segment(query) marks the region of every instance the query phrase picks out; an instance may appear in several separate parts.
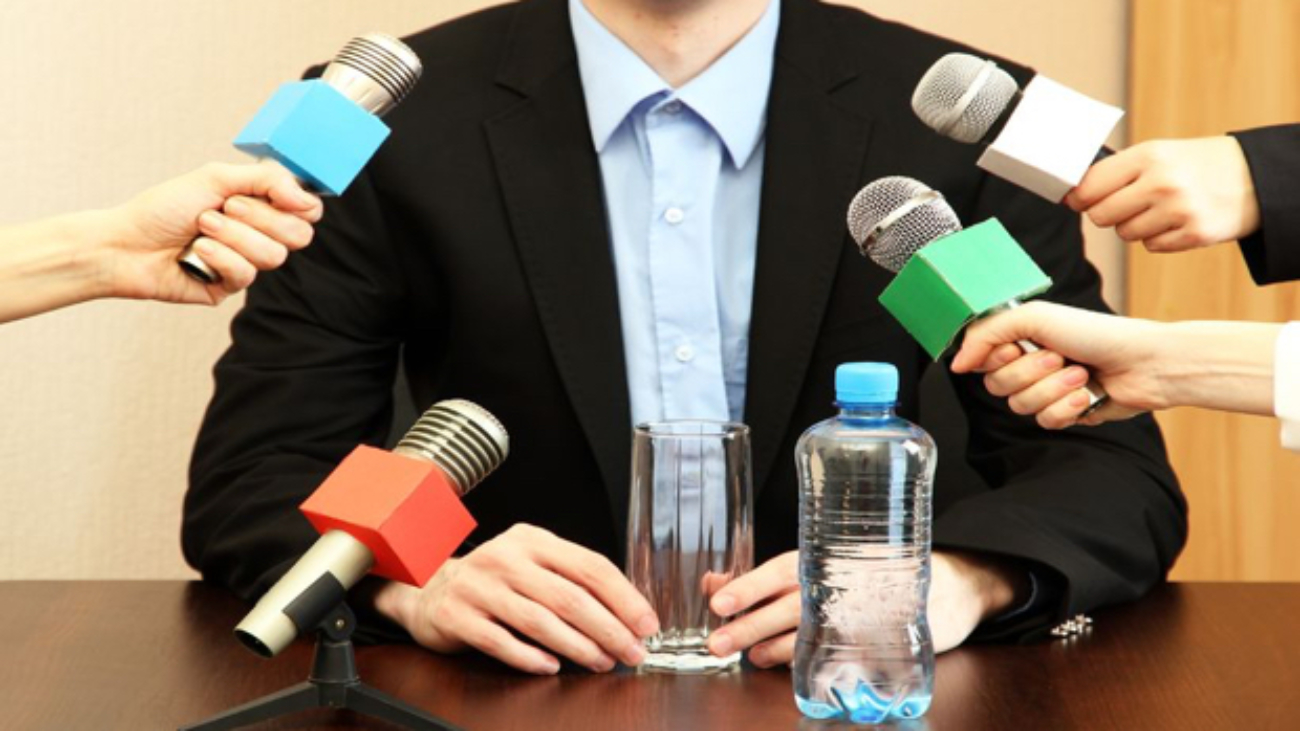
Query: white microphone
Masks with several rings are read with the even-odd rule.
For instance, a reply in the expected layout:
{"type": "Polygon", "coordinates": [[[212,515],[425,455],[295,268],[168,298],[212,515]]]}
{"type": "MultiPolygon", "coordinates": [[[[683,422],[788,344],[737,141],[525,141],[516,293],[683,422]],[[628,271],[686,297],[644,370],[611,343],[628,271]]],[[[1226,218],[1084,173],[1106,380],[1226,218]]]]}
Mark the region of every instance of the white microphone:
{"type": "Polygon", "coordinates": [[[1124,111],[1096,100],[1038,74],[1022,91],[1013,78],[993,62],[964,53],[951,53],[936,61],[919,81],[912,98],[912,108],[921,121],[942,135],[961,143],[987,145],[977,164],[988,172],[1056,203],[1078,184],[1092,163],[1110,153],[1103,145],[1124,111]]]}

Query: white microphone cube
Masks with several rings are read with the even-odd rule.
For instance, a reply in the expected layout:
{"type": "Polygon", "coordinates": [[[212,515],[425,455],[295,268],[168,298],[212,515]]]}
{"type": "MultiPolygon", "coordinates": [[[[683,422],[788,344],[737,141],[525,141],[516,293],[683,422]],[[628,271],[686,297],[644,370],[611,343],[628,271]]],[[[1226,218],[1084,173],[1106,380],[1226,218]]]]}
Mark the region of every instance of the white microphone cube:
{"type": "Polygon", "coordinates": [[[1002,130],[977,161],[980,168],[1055,203],[1060,201],[1081,180],[1124,112],[1118,108],[1093,99],[1039,74],[1026,85],[1021,99],[1002,130]]]}

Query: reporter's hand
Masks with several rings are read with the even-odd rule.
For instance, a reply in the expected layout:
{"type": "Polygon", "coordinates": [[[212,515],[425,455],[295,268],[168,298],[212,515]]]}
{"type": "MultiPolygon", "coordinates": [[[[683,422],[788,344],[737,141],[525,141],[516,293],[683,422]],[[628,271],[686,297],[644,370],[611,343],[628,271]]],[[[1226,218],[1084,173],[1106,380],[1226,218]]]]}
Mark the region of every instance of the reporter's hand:
{"type": "Polygon", "coordinates": [[[1093,165],[1076,188],[1064,200],[1073,210],[1084,213],[1099,227],[1114,227],[1118,236],[1127,241],[1140,241],[1151,252],[1177,252],[1241,238],[1258,229],[1260,215],[1252,178],[1243,153],[1236,139],[1228,136],[1193,139],[1149,141],[1132,146],[1093,165]]]}
{"type": "Polygon", "coordinates": [[[527,673],[554,674],[560,666],[557,654],[599,673],[614,669],[616,660],[635,667],[646,656],[641,640],[658,631],[658,621],[648,603],[608,558],[531,525],[519,524],[459,559],[448,560],[423,589],[396,583],[385,584],[375,595],[375,608],[404,627],[421,645],[442,653],[458,652],[472,647],[527,673]],[[537,644],[532,644],[517,637],[517,633],[537,644]]]}
{"type": "Polygon", "coordinates": [[[323,208],[320,199],[304,190],[290,172],[272,161],[253,164],[211,164],[150,189],[108,214],[115,223],[104,261],[109,296],[183,303],[215,304],[252,283],[257,271],[280,267],[290,252],[307,246],[313,237],[313,224],[321,219],[323,208]],[[223,278],[219,284],[205,285],[187,276],[175,261],[183,248],[197,238],[195,252],[223,278]]]}
{"type": "Polygon", "coordinates": [[[954,373],[985,372],[985,385],[993,395],[1007,398],[1011,410],[1023,415],[1034,415],[1043,428],[1060,429],[1079,423],[1094,425],[1173,405],[1162,374],[1167,367],[1161,347],[1163,326],[1155,322],[1113,316],[1036,300],[1018,308],[979,320],[967,329],[962,346],[951,366],[954,373]],[[1079,418],[1091,403],[1085,387],[1089,376],[1084,366],[1093,368],[1092,376],[1107,390],[1108,402],[1083,420],[1079,418]],[[1027,338],[1049,350],[1024,355],[1015,342],[1027,338]],[[1082,365],[1066,366],[1064,358],[1082,365]]]}

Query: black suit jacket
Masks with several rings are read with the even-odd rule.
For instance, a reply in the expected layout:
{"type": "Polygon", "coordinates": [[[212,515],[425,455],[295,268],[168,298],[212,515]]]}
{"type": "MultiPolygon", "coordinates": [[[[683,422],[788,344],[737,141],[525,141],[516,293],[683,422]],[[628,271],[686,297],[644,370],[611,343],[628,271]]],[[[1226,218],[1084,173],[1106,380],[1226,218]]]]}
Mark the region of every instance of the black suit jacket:
{"type": "MultiPolygon", "coordinates": [[[[419,408],[448,397],[471,398],[496,414],[511,432],[512,453],[502,469],[468,497],[483,541],[518,522],[535,523],[620,561],[627,510],[631,425],[615,279],[598,162],[592,143],[564,0],[534,0],[472,14],[408,39],[427,67],[413,95],[388,117],[393,136],[345,197],[331,202],[315,243],[280,270],[260,277],[233,325],[234,344],[216,366],[217,389],[195,448],[183,530],[185,556],[203,575],[251,599],[263,592],[316,537],[296,507],[357,442],[382,443],[388,438],[394,376],[401,360],[419,408]]],[[[792,449],[804,428],[833,414],[833,368],[844,361],[888,361],[901,370],[901,414],[915,419],[926,356],[875,300],[890,277],[858,254],[845,233],[845,207],[862,184],[885,175],[908,174],[944,192],[965,222],[998,216],[1056,282],[1053,299],[1102,309],[1096,272],[1084,261],[1077,217],[982,173],[973,163],[977,149],[944,141],[917,122],[908,108],[911,90],[933,60],[961,46],[859,12],[804,0],[784,0],[769,104],[745,420],[752,428],[757,560],[796,548],[797,489],[792,449]]],[[[1017,557],[1060,581],[1059,614],[1135,598],[1160,581],[1185,542],[1185,505],[1151,419],[1058,433],[1043,431],[986,394],[978,377],[962,377],[955,385],[972,424],[967,457],[992,488],[970,482],[936,493],[935,545],[1017,557]]],[[[1029,72],[1010,66],[1023,83],[1029,72]]]]}
{"type": "Polygon", "coordinates": [[[1239,243],[1253,279],[1261,285],[1300,279],[1300,125],[1292,124],[1268,127],[1233,133],[1243,150],[1249,166],[1261,214],[1260,228],[1239,243]]]}

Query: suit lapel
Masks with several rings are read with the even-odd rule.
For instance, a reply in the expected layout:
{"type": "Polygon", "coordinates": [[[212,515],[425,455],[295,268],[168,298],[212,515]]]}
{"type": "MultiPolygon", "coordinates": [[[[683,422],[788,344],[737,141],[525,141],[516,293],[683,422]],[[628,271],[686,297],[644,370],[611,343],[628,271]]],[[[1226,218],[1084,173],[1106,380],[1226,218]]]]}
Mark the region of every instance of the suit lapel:
{"type": "Polygon", "coordinates": [[[776,459],[791,456],[776,453],[792,425],[788,423],[801,391],[844,246],[849,245],[844,214],[859,182],[870,130],[870,120],[837,104],[832,92],[854,78],[831,54],[834,47],[820,23],[817,4],[800,0],[784,0],[766,131],[766,155],[750,333],[746,420],[752,429],[755,490],[762,491],[776,459]]]}
{"type": "Polygon", "coordinates": [[[626,521],[630,464],[630,412],[615,273],[605,213],[599,164],[592,142],[565,4],[554,0],[541,0],[520,5],[506,55],[496,80],[524,97],[517,106],[486,123],[486,131],[521,259],[555,363],[588,442],[593,451],[609,495],[613,521],[621,540],[626,521]]]}

